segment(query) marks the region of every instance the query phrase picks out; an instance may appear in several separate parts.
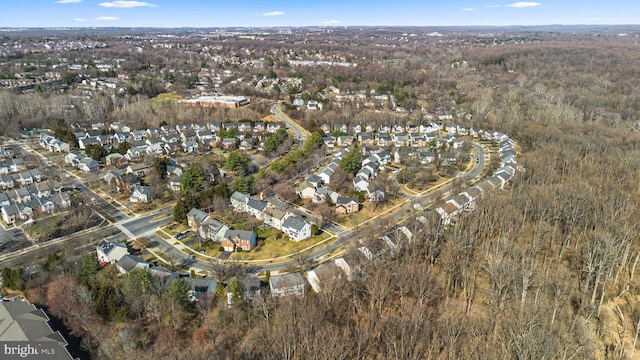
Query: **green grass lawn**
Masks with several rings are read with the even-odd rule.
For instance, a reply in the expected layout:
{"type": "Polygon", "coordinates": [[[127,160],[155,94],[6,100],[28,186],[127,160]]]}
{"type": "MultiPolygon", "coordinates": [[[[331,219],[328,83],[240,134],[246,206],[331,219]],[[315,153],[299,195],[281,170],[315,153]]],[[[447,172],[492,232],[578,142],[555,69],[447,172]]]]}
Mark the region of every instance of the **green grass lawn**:
{"type": "Polygon", "coordinates": [[[172,235],[174,235],[180,232],[182,232],[188,229],[187,225],[180,223],[173,222],[167,226],[162,229],[172,235]]]}
{"type": "Polygon", "coordinates": [[[157,103],[169,101],[175,101],[183,99],[184,98],[180,95],[176,93],[163,93],[149,100],[153,103],[157,103]]]}
{"type": "Polygon", "coordinates": [[[251,252],[247,252],[235,253],[230,256],[230,259],[239,260],[258,260],[269,259],[288,255],[314,245],[330,237],[329,233],[323,233],[317,236],[314,236],[309,239],[298,242],[290,241],[288,237],[280,237],[276,238],[275,233],[279,233],[278,231],[271,228],[267,229],[260,229],[257,231],[259,238],[264,238],[264,241],[262,245],[257,247],[251,252]]]}

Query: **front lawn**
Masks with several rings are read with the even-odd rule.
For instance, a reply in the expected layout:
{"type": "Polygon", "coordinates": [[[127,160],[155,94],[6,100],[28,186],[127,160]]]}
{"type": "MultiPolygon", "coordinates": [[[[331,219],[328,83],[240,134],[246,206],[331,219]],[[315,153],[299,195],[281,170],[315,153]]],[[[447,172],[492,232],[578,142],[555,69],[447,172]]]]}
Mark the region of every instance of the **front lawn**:
{"type": "Polygon", "coordinates": [[[287,237],[278,236],[281,232],[272,228],[258,229],[257,233],[259,238],[259,246],[250,252],[238,252],[231,254],[230,259],[237,260],[262,260],[275,258],[289,255],[296,252],[317,244],[331,237],[328,233],[322,233],[318,236],[314,236],[309,239],[298,242],[292,241],[287,237]]]}

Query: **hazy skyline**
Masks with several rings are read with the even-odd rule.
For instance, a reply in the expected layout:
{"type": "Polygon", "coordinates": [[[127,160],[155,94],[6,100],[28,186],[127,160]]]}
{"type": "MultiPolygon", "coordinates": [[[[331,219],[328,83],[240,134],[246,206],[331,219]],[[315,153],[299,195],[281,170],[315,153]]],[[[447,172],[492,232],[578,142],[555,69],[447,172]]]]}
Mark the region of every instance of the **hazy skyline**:
{"type": "Polygon", "coordinates": [[[15,14],[15,16],[3,16],[0,27],[237,27],[320,26],[407,26],[534,25],[561,24],[565,25],[588,24],[640,24],[640,3],[626,0],[597,1],[593,0],[523,1],[477,1],[470,0],[434,1],[430,0],[422,1],[400,0],[395,1],[365,0],[342,1],[336,0],[313,0],[305,2],[283,1],[260,1],[250,0],[241,2],[196,0],[160,0],[138,1],[123,0],[107,1],[75,0],[41,0],[9,1],[2,6],[4,14],[15,14]]]}

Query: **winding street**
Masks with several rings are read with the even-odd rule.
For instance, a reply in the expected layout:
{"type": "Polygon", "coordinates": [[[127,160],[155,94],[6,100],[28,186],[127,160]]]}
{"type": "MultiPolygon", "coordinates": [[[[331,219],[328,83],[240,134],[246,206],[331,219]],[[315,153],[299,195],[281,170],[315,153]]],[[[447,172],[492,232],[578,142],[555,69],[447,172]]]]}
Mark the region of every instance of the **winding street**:
{"type": "MultiPolygon", "coordinates": [[[[105,236],[109,239],[116,241],[126,238],[148,237],[152,242],[148,250],[162,260],[179,264],[184,264],[197,271],[211,271],[218,264],[241,264],[247,266],[247,271],[255,273],[266,271],[279,271],[298,264],[294,256],[287,260],[268,263],[269,259],[255,265],[251,262],[213,258],[212,262],[190,259],[191,251],[185,252],[173,243],[157,235],[156,232],[171,221],[172,208],[167,206],[148,215],[137,217],[131,217],[90,189],[83,185],[81,180],[76,182],[76,188],[88,196],[96,199],[94,206],[109,215],[114,221],[107,226],[89,231],[85,234],[75,234],[15,252],[0,256],[1,266],[10,266],[31,261],[36,257],[50,252],[72,247],[76,248],[81,247],[86,250],[92,250],[98,239],[105,236]]],[[[417,202],[425,208],[435,201],[434,188],[415,194],[404,193],[406,200],[400,204],[359,224],[358,229],[365,230],[374,224],[374,220],[384,215],[388,224],[396,224],[403,221],[414,211],[413,204],[417,202]]],[[[322,259],[333,252],[352,243],[356,238],[356,231],[334,224],[329,224],[322,229],[337,239],[304,254],[308,258],[316,260],[322,259]]],[[[476,182],[485,166],[485,150],[483,146],[473,143],[476,150],[476,162],[469,165],[466,172],[461,173],[456,177],[468,182],[476,182]]],[[[310,133],[283,114],[277,103],[271,107],[272,114],[279,120],[284,122],[296,135],[300,147],[310,133]]],[[[448,193],[453,185],[453,178],[443,185],[438,186],[438,196],[448,193]]]]}

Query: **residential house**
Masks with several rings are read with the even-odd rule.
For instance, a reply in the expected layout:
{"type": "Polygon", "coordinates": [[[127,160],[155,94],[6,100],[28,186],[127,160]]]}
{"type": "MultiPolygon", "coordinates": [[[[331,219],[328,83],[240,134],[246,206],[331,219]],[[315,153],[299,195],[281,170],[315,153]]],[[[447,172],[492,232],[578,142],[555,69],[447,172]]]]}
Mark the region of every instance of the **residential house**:
{"type": "Polygon", "coordinates": [[[225,150],[232,150],[236,149],[237,145],[237,139],[235,138],[224,138],[222,141],[222,148],[225,150]]]}
{"type": "Polygon", "coordinates": [[[149,269],[149,264],[139,257],[129,254],[125,254],[127,255],[122,256],[120,260],[116,261],[116,265],[118,269],[121,273],[125,274],[135,269],[149,269]]]}
{"type": "MultiPolygon", "coordinates": [[[[261,285],[260,279],[255,276],[245,276],[243,277],[235,277],[231,278],[237,280],[241,290],[243,301],[249,301],[255,298],[260,295],[261,285]]],[[[229,291],[227,291],[227,304],[232,306],[233,300],[233,294],[229,291]]]]}
{"type": "Polygon", "coordinates": [[[351,135],[342,135],[337,137],[337,145],[344,147],[350,146],[352,145],[354,141],[354,137],[351,135]]]}
{"type": "Polygon", "coordinates": [[[223,238],[222,244],[224,251],[231,252],[235,251],[238,247],[246,251],[251,251],[257,244],[257,237],[256,233],[252,231],[236,230],[227,230],[224,235],[224,240],[223,238]]]}
{"type": "Polygon", "coordinates": [[[267,124],[267,132],[269,133],[273,133],[277,132],[280,128],[281,127],[280,123],[270,122],[268,123],[267,124]]]}
{"type": "Polygon", "coordinates": [[[198,233],[201,237],[205,239],[209,239],[216,242],[224,242],[224,236],[229,228],[220,221],[216,219],[211,217],[207,217],[200,225],[198,229],[198,233]]]}
{"type": "Polygon", "coordinates": [[[289,236],[292,240],[297,241],[305,240],[311,236],[311,224],[310,224],[300,216],[291,216],[286,219],[282,225],[282,231],[289,236]]]}
{"type": "Polygon", "coordinates": [[[264,223],[276,229],[281,230],[283,224],[290,215],[287,212],[275,207],[268,206],[264,211],[263,218],[264,216],[264,223]]]}
{"type": "Polygon", "coordinates": [[[234,209],[235,210],[239,212],[246,212],[246,206],[248,201],[250,197],[248,194],[244,194],[237,191],[235,191],[231,196],[230,198],[231,204],[234,209]]]}
{"type": "Polygon", "coordinates": [[[317,268],[307,271],[306,278],[313,290],[317,293],[321,292],[322,290],[332,286],[334,284],[340,282],[343,275],[343,273],[340,269],[335,263],[331,262],[327,262],[319,265],[317,268]]]}
{"type": "Polygon", "coordinates": [[[148,165],[144,163],[134,163],[136,164],[131,164],[127,166],[126,171],[126,173],[135,175],[135,176],[139,177],[143,177],[148,174],[148,173],[151,169],[152,168],[148,165]]]}
{"type": "Polygon", "coordinates": [[[89,172],[97,172],[99,167],[99,163],[95,160],[89,157],[84,157],[78,162],[77,167],[80,171],[89,172]]]}
{"type": "Polygon", "coordinates": [[[148,186],[139,186],[134,189],[134,190],[131,196],[130,197],[129,201],[132,202],[137,203],[135,202],[147,203],[151,202],[153,199],[155,194],[152,188],[148,186]]]}
{"type": "Polygon", "coordinates": [[[269,278],[269,285],[271,293],[274,298],[286,296],[293,295],[301,297],[305,295],[305,285],[304,278],[298,273],[291,273],[287,274],[279,275],[274,275],[269,278]]]}
{"type": "Polygon", "coordinates": [[[259,220],[263,220],[264,211],[267,206],[267,202],[258,199],[254,197],[250,197],[247,203],[246,208],[246,212],[253,216],[259,220]]]}
{"type": "Polygon", "coordinates": [[[6,206],[2,206],[1,208],[2,218],[5,223],[10,224],[14,224],[17,219],[21,218],[21,213],[19,207],[16,205],[10,205],[6,206]]]}
{"type": "Polygon", "coordinates": [[[191,154],[195,153],[198,147],[198,146],[197,142],[190,140],[188,141],[184,141],[182,144],[182,149],[183,151],[188,153],[191,154]]]}
{"type": "Polygon", "coordinates": [[[346,197],[338,197],[336,202],[336,206],[335,211],[339,214],[350,214],[359,211],[359,204],[357,199],[346,197]]]}
{"type": "Polygon", "coordinates": [[[7,206],[11,205],[11,202],[7,194],[3,192],[4,193],[0,193],[0,206],[7,206]]]}
{"type": "Polygon", "coordinates": [[[87,138],[82,138],[78,139],[79,148],[84,150],[87,146],[92,145],[96,145],[101,144],[96,137],[85,137],[87,138]]]}
{"type": "Polygon", "coordinates": [[[254,139],[250,138],[246,138],[242,140],[241,140],[238,148],[241,150],[252,150],[255,146],[255,144],[254,139]]]}
{"type": "Polygon", "coordinates": [[[319,172],[317,176],[319,177],[322,182],[322,184],[330,184],[331,182],[331,178],[336,170],[326,167],[321,171],[319,172]]]}
{"type": "Polygon", "coordinates": [[[113,153],[111,154],[110,154],[105,157],[105,161],[106,165],[113,166],[117,166],[127,161],[127,159],[122,154],[118,153],[113,153]]]}
{"type": "Polygon", "coordinates": [[[169,179],[167,185],[167,186],[170,190],[175,191],[175,192],[180,191],[181,187],[182,177],[177,175],[172,175],[169,179]]]}
{"type": "Polygon", "coordinates": [[[360,268],[365,259],[364,255],[358,251],[351,251],[346,254],[340,258],[334,260],[335,264],[341,269],[343,270],[345,274],[348,281],[351,281],[360,276],[361,272],[360,268]]]}
{"type": "Polygon", "coordinates": [[[65,208],[71,206],[71,200],[70,195],[66,192],[58,192],[50,197],[50,200],[55,204],[53,205],[60,209],[65,208]]]}
{"type": "Polygon", "coordinates": [[[453,197],[446,201],[452,203],[458,208],[458,209],[463,210],[469,206],[470,200],[468,197],[463,194],[453,197]]]}
{"type": "Polygon", "coordinates": [[[133,161],[138,159],[143,155],[144,151],[142,147],[130,147],[125,154],[125,156],[129,161],[133,161]]]}
{"type": "Polygon", "coordinates": [[[387,145],[392,143],[392,137],[387,133],[378,133],[375,137],[375,138],[377,145],[382,146],[387,146],[387,145]]]}
{"type": "Polygon", "coordinates": [[[369,186],[370,184],[369,180],[363,177],[357,176],[358,177],[354,177],[353,182],[354,188],[358,191],[368,191],[369,186]]]}
{"type": "Polygon", "coordinates": [[[190,291],[188,296],[191,301],[196,301],[202,296],[214,297],[215,292],[217,287],[217,283],[214,279],[204,278],[184,278],[186,282],[190,287],[190,291]]]}
{"type": "Polygon", "coordinates": [[[367,260],[372,261],[378,259],[391,250],[389,246],[383,238],[379,237],[368,240],[365,245],[358,248],[359,251],[363,253],[367,260]]]}
{"type": "Polygon", "coordinates": [[[187,223],[189,227],[190,227],[193,232],[197,231],[200,226],[209,216],[207,213],[199,209],[194,207],[187,214],[187,223]]]}
{"type": "Polygon", "coordinates": [[[321,187],[321,188],[316,189],[316,191],[313,196],[312,201],[314,203],[322,203],[330,201],[330,202],[334,204],[336,203],[339,196],[340,195],[336,192],[326,188],[321,187]]]}
{"type": "Polygon", "coordinates": [[[126,246],[109,240],[103,239],[96,246],[96,251],[98,259],[102,264],[115,263],[122,259],[123,256],[129,254],[126,246]]]}
{"type": "Polygon", "coordinates": [[[15,185],[15,183],[12,176],[8,175],[6,175],[0,177],[0,188],[3,190],[10,189],[14,187],[15,185]]]}
{"type": "Polygon", "coordinates": [[[441,206],[436,208],[435,210],[440,216],[444,225],[449,225],[454,217],[459,213],[460,209],[454,204],[450,202],[447,202],[441,206]]]}

